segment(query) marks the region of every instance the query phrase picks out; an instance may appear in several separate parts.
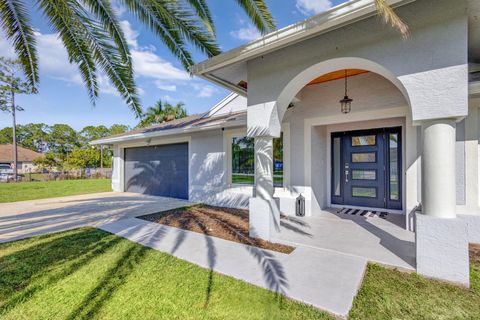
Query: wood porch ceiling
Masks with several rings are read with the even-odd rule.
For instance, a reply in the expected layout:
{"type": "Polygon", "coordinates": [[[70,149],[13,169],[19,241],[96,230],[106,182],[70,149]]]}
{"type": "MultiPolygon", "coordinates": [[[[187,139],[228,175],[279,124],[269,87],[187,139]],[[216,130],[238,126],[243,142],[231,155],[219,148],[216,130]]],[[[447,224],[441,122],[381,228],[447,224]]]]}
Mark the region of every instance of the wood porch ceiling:
{"type": "MultiPolygon", "coordinates": [[[[307,85],[313,85],[335,80],[342,79],[345,77],[345,70],[338,70],[333,72],[325,74],[309,82],[307,85]]],[[[347,77],[350,77],[366,73],[370,72],[369,71],[360,69],[347,69],[347,77]]]]}

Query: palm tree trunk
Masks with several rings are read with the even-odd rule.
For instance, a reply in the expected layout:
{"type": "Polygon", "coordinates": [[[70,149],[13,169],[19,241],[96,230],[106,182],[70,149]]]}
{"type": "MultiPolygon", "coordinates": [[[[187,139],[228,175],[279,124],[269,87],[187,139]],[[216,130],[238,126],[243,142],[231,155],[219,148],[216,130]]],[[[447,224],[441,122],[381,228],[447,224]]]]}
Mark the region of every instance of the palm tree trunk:
{"type": "Polygon", "coordinates": [[[16,116],[15,97],[13,89],[11,92],[12,98],[12,119],[13,123],[12,127],[13,153],[13,162],[14,166],[13,167],[14,181],[17,181],[17,172],[18,174],[17,165],[17,160],[18,154],[17,150],[16,131],[16,116]]]}

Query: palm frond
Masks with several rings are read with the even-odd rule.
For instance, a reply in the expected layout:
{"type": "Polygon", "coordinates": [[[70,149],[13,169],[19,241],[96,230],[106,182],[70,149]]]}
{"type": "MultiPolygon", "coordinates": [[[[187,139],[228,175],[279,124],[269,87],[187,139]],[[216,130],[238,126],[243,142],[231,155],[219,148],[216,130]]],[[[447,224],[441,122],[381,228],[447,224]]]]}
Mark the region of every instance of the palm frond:
{"type": "Polygon", "coordinates": [[[125,62],[131,64],[131,57],[128,45],[123,31],[120,26],[119,22],[109,0],[81,0],[90,10],[102,24],[104,29],[108,31],[109,35],[112,37],[116,44],[119,48],[123,58],[125,62]]]}
{"type": "Polygon", "coordinates": [[[141,114],[141,109],[134,80],[132,68],[130,64],[125,64],[123,59],[122,50],[112,41],[108,31],[104,29],[102,23],[97,21],[91,17],[84,7],[76,0],[39,0],[45,13],[59,33],[63,41],[69,55],[70,59],[78,64],[83,78],[89,89],[89,93],[93,103],[98,93],[97,73],[96,66],[98,65],[118,91],[137,117],[141,114]]]}
{"type": "Polygon", "coordinates": [[[25,5],[22,0],[0,0],[0,23],[1,27],[5,32],[8,39],[13,42],[13,46],[18,57],[21,62],[22,68],[30,85],[35,91],[39,80],[38,67],[38,57],[36,49],[36,43],[34,35],[34,31],[25,5]]]}
{"type": "Polygon", "coordinates": [[[70,62],[78,65],[82,79],[86,86],[88,94],[92,103],[95,104],[95,100],[98,95],[98,84],[95,63],[87,42],[88,42],[82,34],[78,32],[79,28],[73,24],[76,22],[75,13],[70,6],[70,2],[51,0],[38,0],[40,7],[49,21],[52,27],[57,30],[67,52],[70,62]]]}
{"type": "Polygon", "coordinates": [[[189,41],[199,50],[209,56],[213,56],[219,54],[220,50],[215,41],[215,37],[205,29],[205,25],[200,21],[198,21],[197,15],[186,7],[182,5],[182,3],[177,0],[150,0],[152,5],[151,10],[158,16],[160,20],[167,24],[175,27],[181,35],[181,36],[189,41]]]}
{"type": "Polygon", "coordinates": [[[255,26],[262,34],[265,34],[272,31],[276,29],[275,22],[264,0],[235,0],[240,6],[244,10],[255,26]]]}
{"type": "Polygon", "coordinates": [[[184,41],[175,26],[159,17],[151,9],[153,0],[121,0],[121,4],[125,5],[130,12],[153,32],[162,39],[163,42],[167,47],[180,61],[186,69],[194,63],[191,54],[187,49],[184,41]]]}
{"type": "Polygon", "coordinates": [[[215,29],[212,17],[208,6],[205,0],[185,0],[193,7],[197,14],[203,21],[210,33],[215,34],[215,29]]]}
{"type": "Polygon", "coordinates": [[[381,17],[383,17],[384,22],[399,30],[404,38],[408,38],[409,34],[409,30],[408,26],[395,12],[392,7],[388,4],[386,0],[375,0],[375,4],[378,12],[381,17]]]}

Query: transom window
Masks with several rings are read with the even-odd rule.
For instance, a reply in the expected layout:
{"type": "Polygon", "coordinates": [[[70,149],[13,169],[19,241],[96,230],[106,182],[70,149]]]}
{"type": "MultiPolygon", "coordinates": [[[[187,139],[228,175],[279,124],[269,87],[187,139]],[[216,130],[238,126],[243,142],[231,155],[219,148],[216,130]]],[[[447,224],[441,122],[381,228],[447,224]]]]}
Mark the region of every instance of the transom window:
{"type": "MultiPolygon", "coordinates": [[[[247,137],[233,137],[231,145],[232,154],[231,181],[234,184],[242,184],[253,185],[255,180],[254,171],[254,139],[247,137]]],[[[274,180],[274,186],[283,186],[283,135],[279,138],[273,139],[273,158],[274,180]]]]}

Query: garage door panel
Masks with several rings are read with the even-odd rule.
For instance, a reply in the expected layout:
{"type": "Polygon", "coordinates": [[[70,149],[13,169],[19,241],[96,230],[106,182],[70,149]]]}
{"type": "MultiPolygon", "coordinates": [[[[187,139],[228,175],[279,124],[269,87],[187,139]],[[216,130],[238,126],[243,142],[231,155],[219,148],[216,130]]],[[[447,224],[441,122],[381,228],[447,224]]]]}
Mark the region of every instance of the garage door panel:
{"type": "Polygon", "coordinates": [[[181,144],[165,145],[148,147],[130,148],[125,149],[125,190],[131,192],[179,198],[188,199],[188,143],[181,144]]]}

